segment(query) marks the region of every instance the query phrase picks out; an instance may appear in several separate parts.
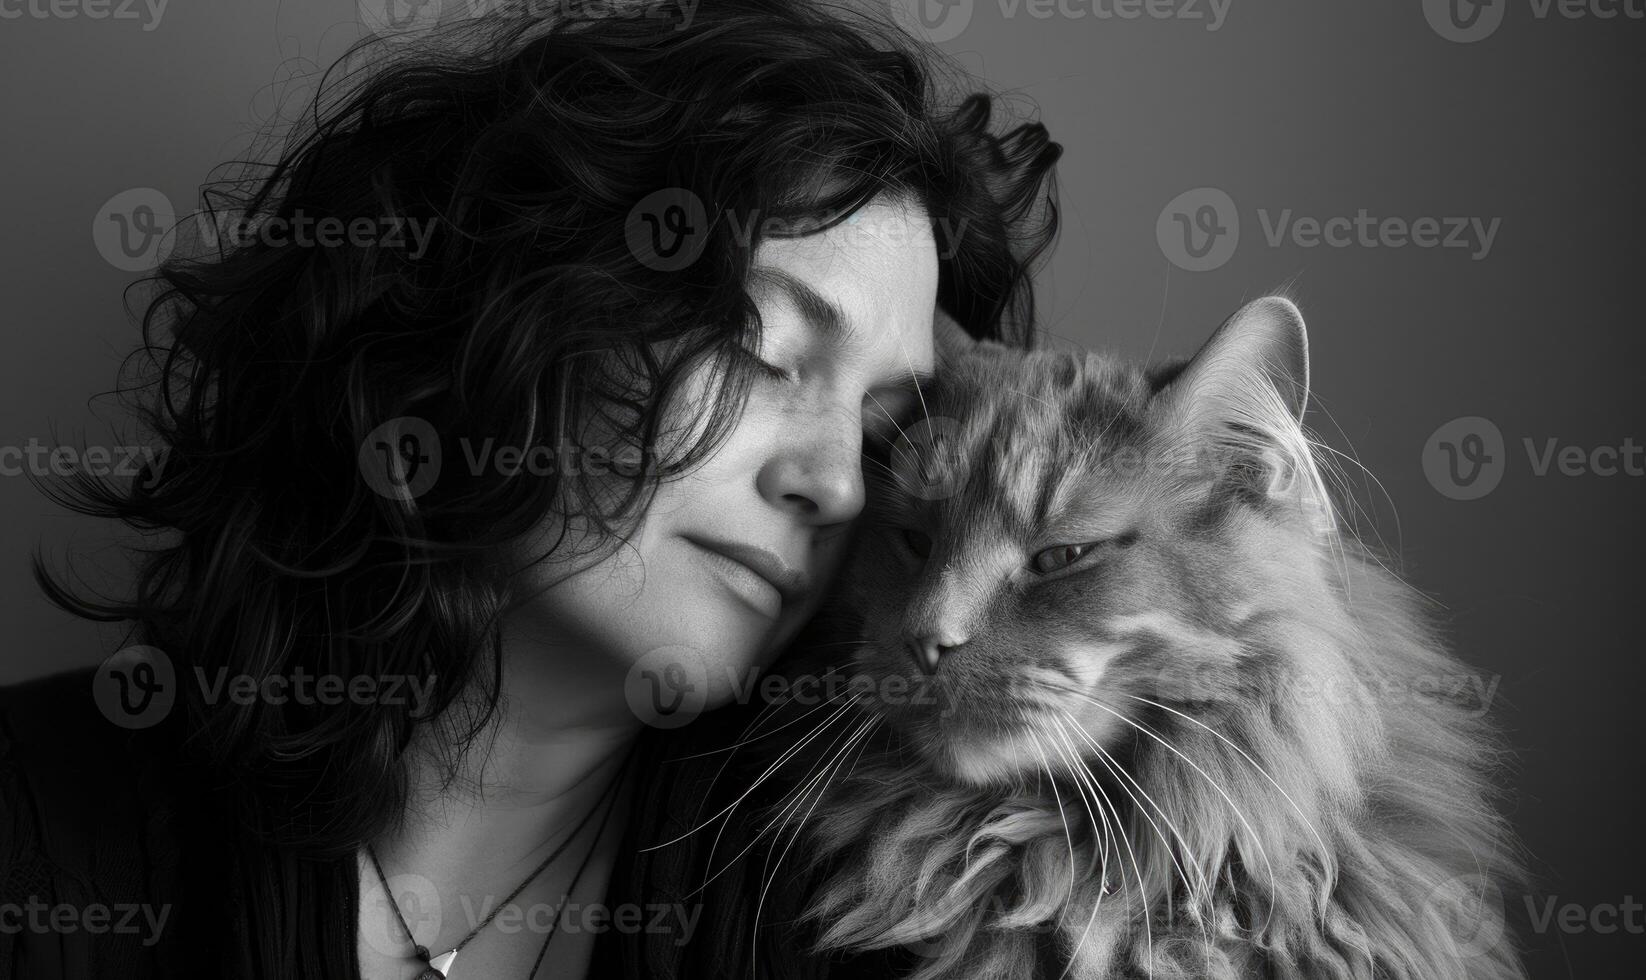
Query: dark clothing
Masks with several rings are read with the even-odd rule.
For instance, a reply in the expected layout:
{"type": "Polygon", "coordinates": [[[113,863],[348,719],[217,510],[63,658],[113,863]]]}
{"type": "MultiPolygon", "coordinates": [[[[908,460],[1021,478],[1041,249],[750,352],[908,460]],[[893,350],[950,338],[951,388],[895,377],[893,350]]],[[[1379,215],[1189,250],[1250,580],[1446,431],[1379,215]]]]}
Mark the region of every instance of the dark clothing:
{"type": "MultiPolygon", "coordinates": [[[[73,671],[0,689],[0,980],[157,980],[161,978],[256,980],[357,980],[358,868],[355,854],[320,859],[252,841],[233,811],[233,778],[183,761],[184,710],[179,706],[152,728],[127,730],[106,719],[92,695],[93,670],[73,671]]],[[[694,834],[683,845],[653,851],[640,845],[685,835],[692,813],[713,813],[728,801],[703,791],[718,776],[719,794],[740,794],[753,772],[720,772],[725,756],[713,753],[691,762],[663,761],[658,756],[694,756],[685,732],[668,732],[642,741],[644,773],[635,813],[664,816],[632,820],[607,902],[700,905],[698,932],[682,946],[670,935],[601,933],[590,969],[591,980],[625,977],[677,980],[749,975],[749,911],[766,878],[763,847],[729,870],[706,860],[714,832],[694,834]]],[[[798,911],[783,905],[801,895],[797,881],[768,895],[757,974],[764,980],[861,980],[902,974],[878,956],[847,962],[806,957],[804,942],[783,927],[798,911]]],[[[712,747],[734,744],[741,722],[732,712],[717,712],[699,737],[712,747]]],[[[750,833],[766,800],[744,808],[722,839],[721,861],[741,849],[730,842],[750,833]]]]}
{"type": "Polygon", "coordinates": [[[178,716],[135,732],[117,726],[101,714],[92,696],[92,670],[79,670],[0,689],[0,977],[24,980],[294,976],[356,980],[357,877],[353,858],[316,861],[241,841],[212,778],[180,761],[178,716]]]}

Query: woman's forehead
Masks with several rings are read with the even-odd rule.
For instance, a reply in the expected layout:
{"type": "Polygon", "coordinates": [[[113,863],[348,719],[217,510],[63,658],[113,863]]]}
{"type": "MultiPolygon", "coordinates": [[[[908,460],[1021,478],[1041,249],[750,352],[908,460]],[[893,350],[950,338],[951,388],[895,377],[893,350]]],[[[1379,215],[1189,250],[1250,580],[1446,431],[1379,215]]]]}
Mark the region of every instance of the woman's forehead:
{"type": "Polygon", "coordinates": [[[825,231],[797,238],[768,238],[760,244],[749,286],[755,301],[770,309],[790,311],[824,340],[846,351],[868,356],[889,356],[923,373],[932,367],[932,322],[938,275],[935,242],[923,210],[899,203],[875,203],[825,231]]]}

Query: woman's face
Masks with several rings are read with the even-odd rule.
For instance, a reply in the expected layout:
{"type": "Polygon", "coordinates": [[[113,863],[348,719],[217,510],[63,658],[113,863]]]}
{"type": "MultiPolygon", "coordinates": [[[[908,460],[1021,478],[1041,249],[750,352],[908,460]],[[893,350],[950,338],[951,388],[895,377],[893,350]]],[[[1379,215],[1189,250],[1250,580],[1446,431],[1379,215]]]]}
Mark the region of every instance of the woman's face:
{"type": "MultiPolygon", "coordinates": [[[[573,669],[594,680],[620,672],[632,710],[647,713],[635,699],[666,676],[670,691],[652,691],[692,709],[721,705],[751,680],[814,611],[843,556],[848,530],[864,505],[861,450],[865,422],[899,411],[914,375],[932,371],[937,259],[928,219],[917,206],[879,200],[830,230],[803,237],[764,240],[755,253],[751,292],[764,326],[758,357],[784,376],[758,369],[742,417],[715,453],[699,467],[661,485],[639,529],[609,557],[542,592],[510,625],[534,641],[561,648],[578,662],[574,667],[555,652],[556,672],[573,669]]],[[[698,422],[676,411],[672,423],[687,430],[698,422]]],[[[713,384],[704,371],[691,388],[713,384]]]]}

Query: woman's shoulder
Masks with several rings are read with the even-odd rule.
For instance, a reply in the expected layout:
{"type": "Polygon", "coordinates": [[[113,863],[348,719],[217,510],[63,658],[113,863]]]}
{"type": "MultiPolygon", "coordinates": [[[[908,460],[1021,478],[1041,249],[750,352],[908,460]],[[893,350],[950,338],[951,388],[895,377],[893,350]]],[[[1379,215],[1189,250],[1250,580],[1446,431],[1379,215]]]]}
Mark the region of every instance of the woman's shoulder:
{"type": "Polygon", "coordinates": [[[169,731],[121,725],[100,704],[95,688],[98,668],[82,668],[6,686],[0,688],[0,791],[29,792],[41,806],[49,806],[53,829],[92,828],[104,822],[100,817],[88,820],[89,812],[107,814],[107,807],[118,804],[122,797],[145,787],[142,781],[162,753],[169,731]]]}
{"type": "Polygon", "coordinates": [[[1,746],[13,752],[23,751],[44,756],[59,755],[66,750],[72,750],[111,732],[106,730],[116,728],[98,710],[93,693],[93,683],[99,667],[82,667],[20,682],[0,686],[0,733],[6,740],[1,746]]]}
{"type": "Polygon", "coordinates": [[[176,861],[177,845],[165,766],[168,729],[127,728],[115,723],[98,705],[96,668],[68,671],[0,688],[0,910],[14,920],[0,931],[0,974],[34,977],[145,976],[169,914],[168,902],[156,898],[176,861]]]}

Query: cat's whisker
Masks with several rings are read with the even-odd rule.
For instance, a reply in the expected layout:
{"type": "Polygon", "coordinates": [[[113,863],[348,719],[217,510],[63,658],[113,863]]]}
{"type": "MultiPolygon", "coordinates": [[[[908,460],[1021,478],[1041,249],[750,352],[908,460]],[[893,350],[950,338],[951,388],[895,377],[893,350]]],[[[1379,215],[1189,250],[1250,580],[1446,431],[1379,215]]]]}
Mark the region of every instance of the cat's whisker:
{"type": "MultiPolygon", "coordinates": [[[[752,731],[757,730],[769,715],[774,715],[784,705],[791,702],[793,698],[792,693],[789,697],[777,702],[767,704],[745,727],[739,737],[740,741],[729,747],[729,750],[715,750],[719,751],[727,751],[726,757],[718,768],[702,798],[692,819],[694,827],[703,827],[703,811],[715,788],[726,771],[739,748],[764,736],[748,737],[752,731]]],[[[841,692],[802,715],[801,720],[820,708],[825,707],[847,692],[841,692]]],[[[825,672],[836,670],[840,665],[829,665],[823,668],[825,672]]],[[[681,761],[699,756],[689,756],[670,761],[681,761]]],[[[788,726],[784,725],[766,734],[772,734],[788,726]]],[[[838,644],[820,644],[820,648],[838,644]]]]}
{"type": "MultiPolygon", "coordinates": [[[[1097,806],[1097,815],[1093,815],[1091,805],[1087,803],[1087,793],[1077,782],[1077,788],[1080,792],[1094,830],[1098,830],[1098,815],[1101,815],[1102,831],[1098,854],[1101,878],[1098,896],[1073,952],[1058,979],[1062,980],[1078,960],[1078,952],[1083,945],[1101,909],[1102,899],[1107,888],[1108,852],[1111,845],[1112,835],[1108,813],[1104,811],[1100,802],[1097,806]]],[[[1114,816],[1118,823],[1118,813],[1114,816]]]]}
{"type": "MultiPolygon", "coordinates": [[[[896,419],[879,397],[864,400],[864,533],[848,598],[870,636],[830,657],[909,674],[910,638],[940,696],[920,707],[836,706],[804,712],[814,730],[720,815],[707,871],[719,868],[718,846],[746,829],[731,878],[757,894],[755,938],[768,898],[776,918],[787,912],[777,878],[797,868],[820,873],[800,920],[822,926],[818,953],[860,953],[929,940],[921,975],[1521,976],[1509,941],[1462,962],[1469,897],[1434,894],[1436,874],[1520,884],[1506,821],[1493,811],[1487,756],[1503,750],[1461,705],[1352,697],[1341,706],[1309,698],[1286,704],[1291,679],[1351,686],[1372,675],[1411,679],[1463,668],[1438,641],[1415,600],[1420,594],[1367,546],[1361,522],[1379,517],[1388,489],[1304,423],[1312,420],[1307,341],[1296,307],[1282,297],[1251,302],[1216,331],[1193,360],[1137,366],[1095,354],[1025,354],[987,343],[945,360],[940,386],[911,369],[896,419]],[[928,480],[947,477],[952,451],[972,463],[966,491],[935,502],[928,480]],[[1240,713],[1222,722],[1176,690],[1209,682],[1240,713]],[[1104,582],[1160,582],[1158,589],[1106,589],[1104,582]],[[1264,670],[1238,660],[1262,647],[1264,670]],[[759,841],[766,861],[758,870],[750,848],[759,841]],[[1055,853],[1061,827],[1069,867],[1055,853]]],[[[722,757],[777,730],[785,742],[808,732],[794,716],[810,704],[763,712],[722,757]]],[[[743,753],[765,763],[783,744],[743,753]]],[[[776,930],[755,949],[774,954],[776,930]]]]}
{"type": "MultiPolygon", "coordinates": [[[[866,397],[868,397],[893,428],[901,429],[896,419],[871,392],[866,392],[866,397]]],[[[892,450],[901,454],[905,462],[914,463],[913,459],[907,456],[906,452],[899,447],[897,439],[890,442],[892,450]]]]}
{"type": "Polygon", "coordinates": [[[1203,870],[1196,864],[1191,863],[1200,882],[1198,886],[1190,880],[1185,868],[1178,860],[1172,844],[1149,814],[1143,800],[1159,814],[1162,821],[1186,853],[1191,851],[1187,841],[1161,806],[1079,722],[1072,714],[1065,710],[1061,712],[1068,725],[1096,754],[1100,762],[1111,772],[1165,845],[1169,856],[1193,899],[1210,899],[1211,888],[1203,870]]]}
{"type": "Polygon", "coordinates": [[[1247,833],[1263,862],[1269,877],[1269,899],[1270,905],[1264,925],[1265,930],[1274,913],[1273,902],[1278,890],[1278,879],[1273,865],[1259,836],[1242,809],[1235,802],[1229,792],[1185,754],[1150,728],[1125,717],[1120,713],[1102,705],[1097,706],[1108,711],[1148,736],[1166,748],[1196,771],[1226,802],[1247,833]]]}
{"type": "Polygon", "coordinates": [[[893,451],[897,453],[897,461],[903,464],[904,470],[896,469],[866,454],[861,455],[864,461],[884,471],[889,476],[878,478],[886,481],[890,488],[900,494],[918,495],[924,490],[920,485],[909,483],[909,471],[920,472],[921,462],[904,449],[894,446],[893,451]]]}
{"type": "Polygon", "coordinates": [[[829,717],[825,719],[807,736],[787,749],[757,777],[751,783],[738,798],[714,815],[673,839],[654,845],[645,846],[639,849],[642,853],[661,849],[675,844],[702,829],[709,823],[729,814],[792,757],[800,752],[858,701],[860,697],[855,696],[840,705],[829,717]]]}
{"type": "Polygon", "coordinates": [[[928,436],[934,446],[936,441],[935,432],[931,425],[931,414],[923,391],[920,384],[920,377],[914,366],[912,358],[899,337],[898,343],[908,369],[909,373],[917,399],[920,403],[922,416],[926,423],[928,436]]]}
{"type": "MultiPolygon", "coordinates": [[[[798,751],[802,749],[845,713],[855,703],[855,699],[843,705],[800,743],[788,750],[735,801],[723,813],[730,813],[756,788],[798,751]]],[[[751,836],[747,844],[716,871],[711,872],[703,883],[682,897],[690,897],[704,890],[721,875],[733,867],[769,832],[781,822],[781,815],[760,829],[751,836]]],[[[712,870],[720,842],[730,819],[722,822],[713,840],[705,863],[712,870]]],[[[831,750],[850,727],[838,733],[830,744],[831,750]]],[[[817,771],[815,766],[808,771],[808,778],[817,771]]],[[[784,813],[790,808],[790,804],[784,804],[784,813]]],[[[784,799],[789,800],[789,794],[785,794],[784,799]]],[[[696,832],[697,828],[687,834],[696,832]]]]}
{"type": "MultiPolygon", "coordinates": [[[[785,848],[784,857],[800,835],[806,821],[827,790],[829,784],[838,773],[855,744],[858,750],[853,766],[868,743],[873,732],[882,720],[878,715],[867,719],[854,730],[836,752],[835,747],[839,740],[830,744],[830,751],[835,751],[833,762],[827,764],[808,780],[791,807],[786,805],[783,813],[758,835],[763,837],[767,831],[780,832],[782,824],[788,822],[784,814],[794,811],[811,793],[811,786],[817,786],[817,791],[811,806],[795,827],[789,846],[785,848]]],[[[778,864],[783,862],[780,856],[778,864]]]]}
{"type": "Polygon", "coordinates": [[[1323,855],[1330,853],[1330,849],[1323,837],[1309,820],[1305,813],[1292,797],[1268,771],[1254,760],[1248,753],[1222,734],[1189,715],[1165,705],[1137,695],[1128,695],[1134,699],[1167,711],[1205,730],[1230,747],[1249,763],[1252,767],[1275,787],[1291,806],[1322,848],[1323,855]]]}
{"type": "MultiPolygon", "coordinates": [[[[764,724],[767,719],[793,700],[792,694],[788,697],[768,702],[744,728],[743,736],[749,735],[752,731],[756,731],[764,724]]],[[[825,675],[841,669],[845,665],[840,663],[823,665],[820,669],[821,673],[825,675]]],[[[857,645],[858,641],[843,641],[839,643],[820,644],[818,649],[834,646],[846,646],[857,645]]]]}
{"type": "MultiPolygon", "coordinates": [[[[770,870],[763,883],[758,899],[751,929],[751,977],[757,977],[759,926],[765,900],[772,884],[791,850],[801,835],[804,825],[826,793],[830,781],[843,765],[854,743],[863,743],[880,721],[879,715],[865,721],[855,729],[836,754],[834,763],[824,769],[824,777],[808,810],[796,825],[788,843],[774,865],[770,861],[769,849],[767,866],[770,870]]],[[[801,793],[796,806],[808,796],[814,778],[801,793]]]]}
{"type": "MultiPolygon", "coordinates": [[[[1071,768],[1077,779],[1083,775],[1089,783],[1095,799],[1100,794],[1102,801],[1099,805],[1100,809],[1106,806],[1114,815],[1115,823],[1120,831],[1117,835],[1131,863],[1138,894],[1138,907],[1141,913],[1145,937],[1145,947],[1148,966],[1146,973],[1152,978],[1153,953],[1151,920],[1152,912],[1148,887],[1128,835],[1123,832],[1118,810],[1084,764],[1080,762],[1078,753],[1074,753],[1071,768]]],[[[1125,875],[1125,863],[1121,864],[1123,886],[1125,875]]]]}
{"type": "MultiPolygon", "coordinates": [[[[1072,898],[1074,885],[1076,878],[1076,862],[1072,837],[1060,794],[1057,789],[1055,772],[1051,768],[1038,737],[1032,727],[1027,730],[1042,767],[1045,771],[1052,790],[1063,826],[1068,850],[1070,897],[1072,898]]],[[[1058,921],[1061,923],[1061,914],[1058,921]]]]}
{"type": "Polygon", "coordinates": [[[895,426],[897,422],[895,418],[874,395],[872,391],[866,391],[865,395],[874,405],[886,419],[890,423],[895,426]]]}
{"type": "MultiPolygon", "coordinates": [[[[1164,810],[1092,736],[1070,712],[1063,710],[1063,723],[1070,728],[1095,751],[1100,762],[1115,776],[1120,787],[1131,799],[1138,813],[1147,821],[1164,846],[1167,855],[1188,893],[1191,906],[1197,909],[1196,916],[1204,944],[1209,951],[1213,946],[1205,915],[1197,911],[1211,905],[1212,888],[1198,864],[1191,864],[1199,874],[1201,884],[1199,888],[1192,882],[1174,852],[1172,843],[1155,822],[1144,805],[1126,784],[1130,781],[1161,817],[1176,839],[1182,844],[1185,854],[1192,850],[1164,810]]],[[[1070,752],[1077,751],[1071,741],[1070,752]]],[[[1168,895],[1168,907],[1172,904],[1168,895]]]]}
{"type": "Polygon", "coordinates": [[[1278,878],[1259,836],[1239,806],[1225,789],[1182,751],[1151,729],[1085,693],[1072,688],[1061,688],[1054,685],[1045,685],[1055,690],[1061,690],[1086,701],[1146,735],[1174,754],[1201,776],[1226,802],[1247,833],[1267,869],[1270,882],[1270,906],[1269,915],[1272,919],[1274,897],[1278,891],[1278,878]]]}
{"type": "MultiPolygon", "coordinates": [[[[884,463],[865,453],[860,458],[866,463],[878,467],[895,477],[897,475],[896,471],[884,463]]],[[[872,478],[875,474],[867,474],[872,478]]]]}
{"type": "MultiPolygon", "coordinates": [[[[742,796],[731,804],[731,808],[737,806],[753,789],[757,788],[809,744],[814,741],[837,720],[851,715],[851,709],[859,705],[863,699],[861,695],[853,694],[837,707],[829,716],[821,722],[802,740],[785,751],[760,774],[742,796]]],[[[834,739],[836,743],[845,731],[836,731],[834,739]]]]}
{"type": "MultiPolygon", "coordinates": [[[[1115,834],[1118,830],[1118,826],[1111,828],[1108,817],[1108,812],[1104,811],[1099,801],[1097,814],[1092,816],[1090,806],[1086,807],[1093,826],[1094,832],[1100,834],[1099,849],[1098,857],[1100,861],[1106,862],[1108,851],[1112,845],[1115,834]],[[1101,817],[1101,826],[1097,823],[1101,817]]],[[[1072,757],[1063,756],[1060,752],[1060,756],[1069,765],[1072,773],[1074,764],[1079,760],[1078,754],[1072,757]]],[[[1053,735],[1052,729],[1044,729],[1044,734],[1053,735]]],[[[1081,801],[1085,802],[1085,797],[1083,793],[1081,801]]],[[[1080,788],[1077,782],[1077,789],[1080,788]]]]}
{"type": "MultiPolygon", "coordinates": [[[[1094,833],[1098,834],[1098,851],[1095,857],[1101,867],[1104,878],[1103,885],[1107,885],[1107,853],[1112,844],[1115,832],[1119,828],[1111,828],[1108,812],[1103,809],[1102,805],[1094,796],[1089,803],[1083,786],[1079,783],[1075,767],[1081,764],[1078,755],[1066,755],[1060,751],[1059,755],[1072,773],[1077,776],[1076,787],[1080,793],[1081,801],[1087,812],[1094,833]],[[1097,803],[1097,813],[1093,813],[1091,803],[1097,803]]],[[[1044,732],[1049,736],[1055,733],[1049,729],[1044,732]]],[[[1053,747],[1058,748],[1057,742],[1053,741],[1053,747]]]]}
{"type": "MultiPolygon", "coordinates": [[[[738,749],[769,737],[803,720],[812,714],[845,696],[848,692],[842,691],[816,704],[800,715],[766,732],[762,732],[742,739],[730,745],[693,754],[674,757],[665,761],[678,762],[708,757],[725,752],[734,752],[738,749]]],[[[776,704],[777,708],[793,700],[793,695],[776,704]]],[[[751,723],[751,727],[761,721],[762,717],[758,717],[751,723]]],[[[744,735],[749,734],[746,727],[744,735]]],[[[710,791],[714,788],[711,782],[710,791]]],[[[766,714],[763,709],[762,718],[766,714]]]]}
{"type": "Polygon", "coordinates": [[[786,796],[780,810],[756,835],[756,839],[762,838],[768,833],[779,831],[788,820],[788,814],[798,808],[820,780],[825,780],[833,762],[838,760],[843,752],[853,744],[865,728],[870,727],[875,719],[869,718],[860,723],[857,728],[838,733],[825,750],[816,764],[810,769],[799,786],[786,796]],[[840,744],[844,736],[845,746],[840,744]]]}
{"type": "MultiPolygon", "coordinates": [[[[919,459],[911,453],[909,449],[900,444],[901,440],[897,440],[891,443],[889,450],[894,460],[907,468],[919,468],[919,459]]],[[[863,458],[884,470],[896,480],[902,480],[904,473],[869,455],[864,454],[863,458]]]]}
{"type": "MultiPolygon", "coordinates": [[[[865,451],[860,454],[862,460],[882,470],[892,478],[892,486],[906,492],[908,488],[902,486],[903,473],[865,451]]],[[[895,460],[907,468],[918,468],[919,460],[910,453],[909,449],[900,444],[901,440],[890,440],[889,450],[895,460]]]]}
{"type": "MultiPolygon", "coordinates": [[[[787,696],[768,702],[744,728],[739,737],[741,745],[743,740],[753,741],[761,737],[760,730],[767,722],[775,718],[783,708],[794,702],[797,693],[791,689],[787,696]]],[[[826,676],[841,668],[843,664],[830,664],[821,668],[821,676],[826,676]]],[[[820,705],[814,706],[813,710],[833,702],[847,692],[843,691],[829,698],[820,705]]],[[[785,725],[771,731],[781,730],[785,725]]],[[[803,717],[812,713],[808,711],[803,717]]]]}
{"type": "MultiPolygon", "coordinates": [[[[1155,823],[1152,817],[1133,793],[1121,782],[1120,787],[1132,801],[1135,810],[1149,825],[1156,835],[1166,847],[1167,856],[1187,889],[1193,890],[1186,874],[1178,863],[1170,841],[1155,823]]],[[[1073,721],[1066,721],[1054,716],[1052,720],[1058,724],[1058,733],[1063,740],[1071,755],[1082,760],[1082,766],[1089,780],[1096,784],[1095,774],[1091,772],[1089,765],[1085,764],[1083,754],[1071,739],[1065,727],[1073,721]]],[[[1098,760],[1114,775],[1114,768],[1100,755],[1098,760]]],[[[1083,729],[1079,731],[1084,740],[1094,745],[1083,729]]],[[[1104,793],[1104,799],[1109,802],[1111,809],[1118,810],[1104,793]]]]}

